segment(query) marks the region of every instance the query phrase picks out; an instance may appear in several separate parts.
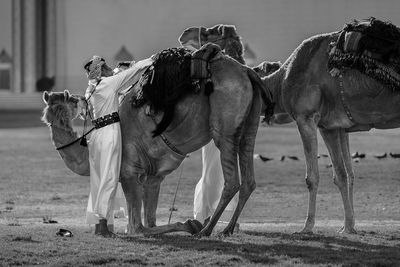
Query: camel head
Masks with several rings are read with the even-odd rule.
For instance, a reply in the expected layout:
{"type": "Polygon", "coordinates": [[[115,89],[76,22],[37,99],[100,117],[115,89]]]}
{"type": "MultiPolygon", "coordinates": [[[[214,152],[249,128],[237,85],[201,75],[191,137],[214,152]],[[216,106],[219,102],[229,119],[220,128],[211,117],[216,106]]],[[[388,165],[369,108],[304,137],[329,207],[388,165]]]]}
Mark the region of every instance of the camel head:
{"type": "Polygon", "coordinates": [[[76,95],[70,94],[68,90],[64,90],[64,92],[48,92],[46,90],[43,94],[43,100],[46,105],[45,109],[43,110],[43,114],[42,121],[49,125],[55,125],[65,129],[68,129],[72,127],[71,124],[72,120],[76,118],[80,111],[81,102],[83,102],[83,97],[76,95]]]}
{"type": "Polygon", "coordinates": [[[276,62],[269,62],[265,61],[256,66],[257,67],[253,67],[253,69],[260,77],[264,77],[269,75],[273,73],[279,69],[282,65],[282,64],[280,61],[276,62]]]}
{"type": "Polygon", "coordinates": [[[241,41],[241,37],[237,34],[235,26],[231,25],[225,25],[219,24],[210,28],[200,27],[195,27],[187,28],[181,35],[178,40],[182,46],[190,48],[197,50],[202,46],[207,43],[212,43],[216,44],[221,47],[222,51],[224,49],[226,54],[238,60],[239,62],[241,57],[243,60],[243,53],[244,49],[241,41]]]}

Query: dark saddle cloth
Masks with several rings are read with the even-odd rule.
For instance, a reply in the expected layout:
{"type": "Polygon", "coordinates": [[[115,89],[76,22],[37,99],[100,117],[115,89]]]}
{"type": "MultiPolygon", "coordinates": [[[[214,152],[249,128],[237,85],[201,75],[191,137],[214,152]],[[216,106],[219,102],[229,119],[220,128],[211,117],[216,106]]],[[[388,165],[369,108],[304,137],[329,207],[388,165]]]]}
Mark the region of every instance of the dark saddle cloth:
{"type": "Polygon", "coordinates": [[[329,55],[328,70],[336,69],[343,70],[347,68],[356,69],[368,76],[377,80],[393,90],[400,90],[400,29],[394,25],[388,22],[384,22],[374,18],[361,21],[356,20],[346,25],[342,30],[336,43],[334,43],[329,55]]]}
{"type": "Polygon", "coordinates": [[[191,54],[190,51],[184,48],[170,48],[160,52],[153,56],[154,62],[150,68],[146,70],[143,76],[142,83],[143,97],[151,103],[152,107],[156,112],[164,110],[166,106],[173,105],[184,95],[194,90],[191,80],[190,73],[191,54]]]}
{"type": "Polygon", "coordinates": [[[154,62],[143,74],[132,98],[132,106],[139,107],[146,103],[150,106],[151,114],[156,114],[163,111],[162,120],[157,124],[156,128],[153,132],[153,136],[160,135],[169,125],[172,121],[176,104],[188,94],[197,93],[201,90],[203,84],[202,80],[210,78],[209,68],[208,64],[210,59],[215,56],[220,49],[216,51],[215,47],[209,45],[203,47],[192,55],[191,51],[185,48],[171,48],[163,50],[152,57],[154,62]]]}

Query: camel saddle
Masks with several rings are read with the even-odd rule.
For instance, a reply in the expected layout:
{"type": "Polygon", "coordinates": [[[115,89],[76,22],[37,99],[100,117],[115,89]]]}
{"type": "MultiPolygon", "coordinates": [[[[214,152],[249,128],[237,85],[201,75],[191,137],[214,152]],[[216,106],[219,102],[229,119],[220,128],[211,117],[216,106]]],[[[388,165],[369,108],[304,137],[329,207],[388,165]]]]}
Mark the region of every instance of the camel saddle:
{"type": "Polygon", "coordinates": [[[172,120],[175,106],[182,98],[191,93],[197,93],[202,91],[209,95],[212,91],[211,74],[209,70],[209,61],[221,50],[219,46],[212,44],[207,44],[192,54],[191,50],[182,47],[176,48],[168,48],[152,56],[153,63],[143,73],[132,97],[131,102],[134,107],[139,107],[147,103],[148,107],[146,113],[151,116],[163,111],[163,117],[153,134],[155,136],[161,134],[168,126],[172,120]]]}
{"type": "Polygon", "coordinates": [[[355,20],[351,23],[347,24],[342,30],[337,41],[331,45],[329,56],[328,67],[329,71],[333,74],[338,73],[337,70],[342,71],[346,69],[356,69],[366,75],[380,82],[392,90],[400,90],[400,29],[394,25],[388,22],[384,22],[374,18],[371,18],[366,20],[360,21],[355,20]]]}
{"type": "Polygon", "coordinates": [[[209,67],[210,60],[216,56],[222,49],[217,45],[209,43],[194,52],[183,47],[177,48],[168,48],[152,56],[153,63],[143,74],[140,80],[137,92],[134,96],[133,102],[134,106],[138,107],[149,101],[156,111],[162,110],[166,105],[175,104],[183,96],[188,93],[193,92],[197,93],[206,82],[210,82],[211,75],[209,67]]]}

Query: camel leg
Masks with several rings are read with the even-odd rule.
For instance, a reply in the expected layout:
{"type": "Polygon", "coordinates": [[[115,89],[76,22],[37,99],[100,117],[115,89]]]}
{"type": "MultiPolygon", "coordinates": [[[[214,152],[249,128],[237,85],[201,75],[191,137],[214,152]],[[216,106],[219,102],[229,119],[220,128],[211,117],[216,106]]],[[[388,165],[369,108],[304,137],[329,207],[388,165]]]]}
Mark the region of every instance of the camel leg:
{"type": "Polygon", "coordinates": [[[180,232],[186,232],[193,235],[199,233],[202,228],[202,224],[199,221],[190,219],[184,222],[185,223],[178,222],[171,224],[164,225],[151,227],[152,228],[144,228],[143,230],[143,234],[147,236],[165,234],[165,233],[180,232]]]}
{"type": "Polygon", "coordinates": [[[341,230],[347,232],[354,233],[356,232],[354,228],[355,224],[354,216],[353,195],[353,191],[354,181],[355,177],[354,172],[352,165],[352,160],[349,145],[349,134],[347,133],[342,129],[340,132],[340,138],[342,150],[343,161],[344,161],[348,179],[348,186],[349,202],[351,209],[351,216],[348,220],[352,220],[347,223],[347,225],[352,227],[347,229],[350,231],[348,231],[344,228],[341,230]]]}
{"type": "Polygon", "coordinates": [[[305,225],[301,233],[312,233],[312,230],[315,224],[316,202],[316,199],[319,182],[319,175],[317,153],[318,153],[317,128],[315,119],[311,117],[307,116],[298,116],[296,120],[298,128],[303,144],[306,161],[306,182],[309,192],[309,198],[307,219],[306,220],[305,225]]]}
{"type": "Polygon", "coordinates": [[[235,150],[235,146],[232,140],[227,141],[226,139],[220,138],[220,142],[216,142],[217,147],[221,150],[221,161],[224,178],[225,183],[222,192],[220,200],[215,211],[210,220],[207,224],[200,232],[197,236],[211,236],[212,231],[226,207],[234,196],[239,190],[240,186],[239,179],[238,170],[237,147],[235,150]]]}
{"type": "Polygon", "coordinates": [[[143,185],[139,183],[139,177],[137,174],[136,177],[124,178],[121,179],[121,183],[126,199],[127,203],[128,215],[128,219],[127,234],[135,234],[142,233],[144,229],[141,218],[141,212],[143,196],[143,185]]]}
{"type": "Polygon", "coordinates": [[[341,141],[340,130],[336,129],[332,130],[321,129],[320,131],[323,138],[325,142],[331,157],[332,163],[334,170],[333,174],[334,176],[334,182],[338,187],[341,193],[342,198],[344,207],[345,219],[344,231],[349,233],[352,232],[352,208],[350,204],[347,180],[347,175],[345,166],[343,158],[343,150],[341,141]]]}
{"type": "Polygon", "coordinates": [[[152,227],[156,226],[156,212],[158,203],[160,188],[161,181],[162,181],[164,177],[152,176],[148,176],[146,183],[144,185],[144,197],[143,201],[144,211],[144,223],[145,227],[152,227]]]}
{"type": "Polygon", "coordinates": [[[239,193],[239,198],[237,206],[231,219],[227,227],[223,230],[222,234],[227,236],[233,234],[237,221],[245,205],[245,204],[256,187],[256,183],[254,177],[253,154],[253,147],[250,145],[242,145],[239,154],[239,160],[241,176],[241,183],[239,193]]]}
{"type": "Polygon", "coordinates": [[[261,103],[258,102],[259,96],[255,95],[249,115],[247,119],[243,128],[244,132],[243,132],[241,140],[239,144],[239,161],[241,177],[241,183],[239,193],[239,198],[237,206],[231,219],[229,223],[222,233],[225,235],[230,235],[234,233],[235,226],[245,204],[256,187],[256,184],[254,176],[254,167],[253,158],[255,143],[255,141],[259,123],[259,112],[261,103]]]}
{"type": "MultiPolygon", "coordinates": [[[[144,189],[142,184],[138,183],[139,179],[121,179],[122,186],[127,200],[127,204],[129,220],[127,229],[127,233],[130,235],[136,234],[151,235],[156,235],[168,233],[173,232],[187,232],[191,234],[195,234],[199,232],[202,228],[202,224],[195,220],[188,220],[184,223],[177,223],[168,225],[156,226],[149,228],[143,226],[141,219],[141,210],[143,197],[143,193],[144,189]]],[[[151,209],[156,208],[156,205],[150,205],[151,209]]]]}

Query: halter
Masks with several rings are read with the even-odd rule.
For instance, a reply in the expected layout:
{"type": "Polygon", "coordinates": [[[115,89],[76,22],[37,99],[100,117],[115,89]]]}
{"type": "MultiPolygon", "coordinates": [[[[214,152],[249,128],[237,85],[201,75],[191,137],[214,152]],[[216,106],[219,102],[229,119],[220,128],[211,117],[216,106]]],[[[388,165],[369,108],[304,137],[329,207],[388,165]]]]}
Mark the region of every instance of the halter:
{"type": "MultiPolygon", "coordinates": [[[[95,127],[93,127],[88,131],[86,133],[87,125],[87,116],[89,113],[89,117],[92,118],[91,113],[90,115],[90,110],[87,109],[87,111],[85,114],[84,123],[84,127],[82,132],[82,136],[69,143],[56,148],[56,150],[61,150],[74,144],[79,141],[81,146],[87,146],[87,143],[86,136],[92,132],[94,129],[95,131],[95,127]]],[[[87,106],[88,106],[88,101],[92,95],[93,93],[92,91],[91,93],[87,99],[86,98],[84,99],[87,106]]],[[[54,127],[61,128],[56,126],[51,123],[52,124],[49,124],[50,127],[54,127]]]]}
{"type": "MultiPolygon", "coordinates": [[[[62,147],[57,147],[56,150],[60,150],[70,146],[74,144],[79,141],[82,143],[82,140],[86,140],[85,137],[92,132],[95,128],[94,126],[92,129],[91,129],[80,137],[69,143],[65,145],[60,146],[62,147]]],[[[50,127],[58,127],[51,124],[50,124],[50,127]]]]}

